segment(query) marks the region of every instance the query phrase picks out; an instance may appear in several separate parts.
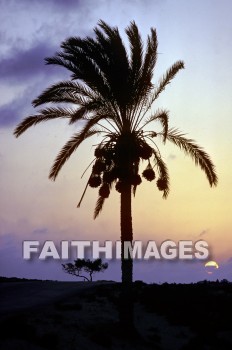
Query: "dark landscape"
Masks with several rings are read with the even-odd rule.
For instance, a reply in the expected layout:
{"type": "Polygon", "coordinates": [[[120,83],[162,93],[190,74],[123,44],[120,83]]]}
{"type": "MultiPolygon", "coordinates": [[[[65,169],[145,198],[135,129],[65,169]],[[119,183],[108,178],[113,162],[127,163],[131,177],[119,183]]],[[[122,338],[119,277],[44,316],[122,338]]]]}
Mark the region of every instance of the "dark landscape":
{"type": "Polygon", "coordinates": [[[0,277],[0,293],[1,307],[0,325],[1,333],[0,348],[10,350],[30,349],[34,350],[45,349],[87,349],[181,349],[185,350],[196,349],[232,349],[232,284],[226,280],[214,282],[203,281],[195,284],[146,284],[141,281],[133,282],[134,319],[136,331],[129,334],[121,327],[118,315],[121,284],[111,281],[83,282],[64,282],[31,280],[0,277]]]}

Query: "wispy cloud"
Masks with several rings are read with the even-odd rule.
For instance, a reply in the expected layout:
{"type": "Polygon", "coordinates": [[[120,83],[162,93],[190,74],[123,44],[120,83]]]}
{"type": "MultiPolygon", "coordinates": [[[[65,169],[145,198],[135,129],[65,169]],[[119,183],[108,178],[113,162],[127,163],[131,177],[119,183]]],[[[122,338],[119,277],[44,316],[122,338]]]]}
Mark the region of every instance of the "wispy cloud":
{"type": "Polygon", "coordinates": [[[16,122],[20,120],[20,117],[22,117],[22,114],[25,107],[26,102],[23,96],[20,98],[15,98],[14,100],[7,104],[0,107],[0,127],[8,127],[16,124],[16,122]]]}
{"type": "MultiPolygon", "coordinates": [[[[10,83],[21,84],[25,82],[25,80],[34,79],[38,75],[44,74],[43,75],[47,74],[47,70],[45,68],[44,58],[48,56],[52,56],[57,48],[53,47],[53,46],[46,42],[40,42],[30,48],[26,49],[22,47],[9,53],[8,56],[0,60],[0,81],[10,83]]],[[[58,70],[50,70],[50,74],[56,74],[58,70]]]]}
{"type": "Polygon", "coordinates": [[[68,78],[70,76],[69,72],[57,66],[46,66],[44,62],[45,57],[51,56],[55,53],[56,48],[44,42],[41,42],[28,49],[20,48],[15,53],[11,52],[6,58],[0,60],[0,83],[3,87],[11,84],[13,97],[9,102],[4,104],[4,101],[1,101],[2,105],[0,107],[0,127],[6,127],[14,125],[25,116],[34,113],[30,102],[42,91],[54,82],[68,78]],[[14,92],[14,86],[21,86],[21,94],[14,92]]]}

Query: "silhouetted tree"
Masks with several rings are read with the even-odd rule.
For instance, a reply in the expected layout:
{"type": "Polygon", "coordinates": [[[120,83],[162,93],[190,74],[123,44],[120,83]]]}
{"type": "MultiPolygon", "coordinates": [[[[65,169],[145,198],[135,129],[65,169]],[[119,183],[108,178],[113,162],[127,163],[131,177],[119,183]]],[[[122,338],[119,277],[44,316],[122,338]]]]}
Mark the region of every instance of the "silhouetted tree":
{"type": "Polygon", "coordinates": [[[111,27],[103,21],[99,21],[98,27],[94,28],[95,38],[89,37],[84,38],[76,37],[67,38],[61,45],[61,51],[56,53],[54,57],[46,58],[46,63],[58,65],[67,69],[71,72],[71,80],[58,82],[47,89],[32,102],[34,107],[47,103],[61,103],[61,106],[44,108],[35,115],[31,115],[22,121],[14,131],[16,138],[30,127],[41,122],[59,118],[68,120],[69,124],[77,123],[81,127],[63,147],[54,162],[49,177],[54,181],[67,160],[83,141],[94,135],[103,135],[102,139],[95,149],[93,166],[84,192],[78,205],[79,208],[88,186],[95,188],[99,187],[99,195],[94,214],[95,219],[99,214],[114,185],[116,190],[120,193],[121,201],[122,282],[128,285],[132,282],[133,265],[132,258],[124,259],[124,241],[133,241],[131,202],[132,190],[135,196],[137,186],[141,184],[140,167],[141,161],[146,161],[146,166],[142,173],[143,178],[149,181],[156,180],[157,187],[163,194],[163,198],[167,198],[169,191],[169,179],[168,170],[157,145],[159,138],[164,145],[168,140],[177,146],[193,159],[195,163],[204,171],[211,187],[217,184],[217,178],[213,164],[207,153],[192,140],[187,138],[176,129],[169,128],[168,122],[169,114],[166,110],[160,109],[148,116],[148,112],[161,93],[176,75],[184,66],[184,61],[178,61],[171,66],[155,86],[152,81],[154,69],[157,59],[157,48],[158,44],[156,30],[152,28],[145,47],[135,22],[131,22],[126,31],[130,46],[128,53],[121,38],[117,27],[111,27]],[[147,128],[151,122],[157,122],[161,124],[161,132],[158,127],[147,128]],[[71,104],[65,108],[64,103],[71,104]]]}
{"type": "Polygon", "coordinates": [[[97,272],[104,272],[108,267],[108,263],[103,263],[101,259],[100,258],[93,261],[92,261],[88,259],[78,259],[74,261],[74,264],[71,263],[63,264],[62,265],[64,271],[72,275],[83,278],[88,281],[92,281],[93,274],[97,272]],[[84,275],[81,274],[85,272],[89,274],[89,278],[84,275]]]}

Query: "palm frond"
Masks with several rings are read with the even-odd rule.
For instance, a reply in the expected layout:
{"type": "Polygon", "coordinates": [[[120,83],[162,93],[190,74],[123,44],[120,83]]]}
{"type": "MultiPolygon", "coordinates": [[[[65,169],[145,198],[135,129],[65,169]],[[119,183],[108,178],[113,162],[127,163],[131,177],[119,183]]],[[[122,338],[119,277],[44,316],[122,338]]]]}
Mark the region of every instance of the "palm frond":
{"type": "Polygon", "coordinates": [[[94,115],[89,119],[88,119],[86,124],[85,125],[82,130],[83,135],[94,126],[99,125],[98,123],[102,120],[108,121],[112,119],[112,120],[116,125],[119,129],[120,131],[120,126],[118,126],[116,120],[115,122],[114,118],[109,115],[105,115],[105,113],[101,113],[101,111],[99,111],[99,113],[94,115]]]}
{"type": "Polygon", "coordinates": [[[147,48],[144,59],[143,69],[141,82],[147,81],[151,82],[154,66],[155,66],[157,58],[157,54],[158,42],[157,38],[156,31],[155,29],[151,28],[151,36],[148,36],[147,41],[147,48]]]}
{"type": "Polygon", "coordinates": [[[63,100],[59,101],[59,99],[63,99],[66,97],[72,99],[74,99],[74,101],[68,101],[80,104],[84,103],[86,98],[94,99],[98,96],[95,93],[86,87],[78,83],[70,81],[62,81],[53,85],[48,88],[43,92],[35,99],[32,102],[32,106],[36,107],[42,104],[51,102],[64,102],[63,100]]]}
{"type": "Polygon", "coordinates": [[[104,203],[106,198],[99,196],[99,197],[96,204],[94,212],[94,219],[96,219],[98,215],[99,215],[103,208],[104,203]]]}
{"type": "Polygon", "coordinates": [[[155,29],[151,28],[151,34],[152,35],[148,36],[147,43],[147,47],[144,59],[141,76],[140,79],[140,85],[139,92],[141,96],[147,95],[150,91],[152,87],[152,82],[153,72],[157,59],[157,54],[158,42],[157,38],[156,31],[155,29]]]}
{"type": "Polygon", "coordinates": [[[81,177],[82,179],[83,177],[92,164],[95,162],[96,158],[94,158],[86,168],[82,174],[81,177]]]}
{"type": "Polygon", "coordinates": [[[125,105],[128,93],[128,75],[129,65],[125,48],[123,44],[117,28],[112,29],[103,22],[99,25],[103,30],[107,32],[107,36],[102,35],[100,31],[95,28],[96,40],[89,38],[85,39],[75,38],[71,38],[62,43],[63,52],[58,52],[55,57],[46,59],[48,64],[58,64],[64,66],[73,72],[72,77],[73,79],[77,79],[82,81],[90,91],[97,92],[97,96],[102,98],[104,102],[111,106],[118,124],[121,124],[120,106],[125,105]]]}
{"type": "MultiPolygon", "coordinates": [[[[136,119],[134,123],[134,131],[140,123],[144,117],[145,115],[151,107],[154,102],[158,97],[160,94],[171,81],[175,76],[178,72],[179,70],[184,68],[184,62],[182,61],[177,61],[176,63],[172,65],[170,69],[168,69],[166,73],[162,78],[159,83],[158,87],[155,88],[154,92],[151,97],[148,95],[147,100],[144,96],[144,101],[148,103],[141,105],[141,107],[140,111],[137,115],[136,119]]],[[[150,91],[148,88],[148,92],[150,93],[150,91]]]]}
{"type": "Polygon", "coordinates": [[[140,73],[141,68],[142,66],[143,50],[143,46],[141,37],[137,26],[133,20],[130,24],[130,26],[126,29],[126,33],[128,37],[130,44],[130,48],[131,54],[130,61],[131,71],[133,78],[137,78],[137,77],[140,73]]]}
{"type": "Polygon", "coordinates": [[[77,74],[77,68],[73,63],[66,60],[61,56],[59,58],[60,53],[56,53],[57,56],[51,57],[49,57],[45,58],[45,63],[48,65],[52,64],[59,65],[67,69],[73,73],[73,74],[77,74]]]}
{"type": "Polygon", "coordinates": [[[59,172],[67,160],[69,159],[72,154],[79,146],[84,140],[100,132],[97,130],[90,130],[83,132],[83,130],[80,132],[75,134],[64,146],[56,158],[50,172],[49,177],[50,179],[55,180],[59,172]]]}
{"type": "Polygon", "coordinates": [[[180,69],[184,69],[184,62],[182,61],[178,61],[172,65],[167,71],[161,79],[157,88],[156,88],[152,97],[152,103],[157,99],[161,92],[165,90],[166,87],[176,75],[180,69]]]}
{"type": "MultiPolygon", "coordinates": [[[[105,89],[105,93],[107,89],[107,93],[108,94],[104,93],[104,97],[106,100],[106,97],[112,101],[112,95],[110,98],[109,92],[111,88],[108,83],[107,76],[111,68],[108,60],[107,55],[104,49],[97,40],[92,39],[94,38],[87,37],[83,39],[79,37],[71,37],[64,42],[61,46],[65,53],[69,54],[72,61],[72,57],[80,59],[78,60],[83,63],[83,56],[87,57],[95,67],[98,73],[101,73],[101,77],[104,79],[104,83],[108,87],[105,89]]],[[[95,89],[91,91],[99,91],[95,87],[95,89]]],[[[79,62],[79,69],[81,66],[79,62]]],[[[107,44],[110,46],[110,43],[107,44]]],[[[94,76],[92,75],[93,80],[94,76]]]]}
{"type": "Polygon", "coordinates": [[[106,119],[106,116],[107,114],[112,115],[112,111],[111,110],[107,108],[107,103],[103,103],[105,102],[100,98],[99,99],[91,100],[87,102],[83,103],[83,105],[79,108],[78,113],[72,115],[71,119],[70,120],[70,124],[72,124],[76,122],[78,120],[86,116],[86,119],[91,119],[94,113],[100,115],[101,111],[104,115],[104,119],[106,119]]]}
{"type": "Polygon", "coordinates": [[[70,125],[73,124],[78,121],[84,118],[88,111],[87,110],[85,106],[83,106],[81,107],[73,113],[70,119],[69,123],[70,125]]]}
{"type": "MultiPolygon", "coordinates": [[[[107,84],[107,82],[104,76],[94,60],[83,52],[83,50],[76,48],[74,53],[72,49],[70,52],[71,53],[61,52],[56,53],[56,56],[50,58],[46,58],[47,64],[55,64],[60,65],[70,70],[73,74],[71,75],[72,79],[76,80],[77,79],[82,81],[89,88],[93,91],[97,91],[100,95],[106,99],[110,100],[110,88],[107,84]]],[[[69,45],[67,40],[67,44],[66,42],[61,45],[66,48],[66,51],[68,51],[67,48],[69,45]]]]}
{"type": "Polygon", "coordinates": [[[147,105],[153,85],[152,82],[153,73],[157,58],[157,52],[158,42],[156,33],[156,29],[151,28],[151,35],[148,36],[146,50],[143,61],[141,69],[137,77],[137,82],[135,90],[135,98],[133,99],[133,103],[132,108],[133,110],[131,118],[132,129],[135,130],[140,123],[148,109],[151,107],[147,108],[145,112],[142,112],[147,105]]]}
{"type": "Polygon", "coordinates": [[[86,185],[82,195],[78,204],[77,203],[77,208],[79,208],[81,204],[87,190],[89,184],[89,180],[86,185]]]}
{"type": "Polygon", "coordinates": [[[153,115],[152,115],[146,119],[144,123],[139,129],[140,130],[144,128],[145,126],[154,121],[158,120],[161,122],[163,129],[163,139],[164,143],[166,140],[168,129],[168,122],[169,118],[168,113],[169,115],[168,111],[163,110],[159,110],[153,115]]]}
{"type": "MultiPolygon", "coordinates": [[[[112,48],[111,57],[115,63],[115,64],[119,66],[123,70],[119,73],[129,73],[128,71],[129,65],[127,53],[125,46],[119,33],[119,31],[117,27],[113,28],[108,25],[104,21],[100,20],[99,25],[104,31],[107,35],[110,41],[110,43],[112,48]]],[[[126,80],[127,76],[122,76],[122,78],[126,80]]]]}
{"type": "Polygon", "coordinates": [[[185,138],[183,134],[178,131],[180,130],[174,129],[170,129],[167,135],[167,139],[173,143],[181,149],[194,160],[195,164],[201,168],[205,173],[211,187],[217,185],[218,181],[217,175],[215,169],[215,167],[211,160],[209,156],[201,147],[196,144],[194,140],[185,138]]]}
{"type": "Polygon", "coordinates": [[[166,187],[163,191],[163,198],[166,199],[168,195],[170,190],[169,183],[169,176],[168,169],[165,163],[157,152],[153,149],[154,157],[155,155],[156,166],[158,170],[160,180],[161,179],[165,181],[166,187]]]}
{"type": "Polygon", "coordinates": [[[134,124],[134,128],[135,130],[144,117],[147,112],[151,107],[154,102],[158,97],[160,94],[171,81],[175,76],[178,72],[179,70],[184,68],[184,62],[182,61],[177,61],[176,63],[172,65],[170,69],[168,69],[166,73],[161,79],[159,83],[158,87],[156,87],[153,93],[150,98],[150,90],[152,90],[148,88],[147,100],[144,96],[144,102],[145,100],[146,104],[144,103],[141,107],[141,109],[137,116],[137,118],[134,124]]]}
{"type": "Polygon", "coordinates": [[[97,41],[102,48],[102,52],[104,53],[105,59],[107,62],[105,73],[104,75],[107,81],[110,88],[112,94],[111,98],[115,101],[121,112],[122,119],[125,117],[123,110],[129,102],[130,96],[130,90],[129,81],[130,69],[129,62],[127,54],[126,49],[123,43],[117,27],[112,27],[112,28],[103,21],[99,21],[99,26],[102,30],[101,31],[95,28],[95,32],[97,39],[97,41]],[[105,35],[101,34],[103,32],[105,35]]]}
{"type": "Polygon", "coordinates": [[[17,137],[21,135],[24,132],[30,127],[37,124],[42,122],[59,118],[70,118],[70,114],[72,114],[72,110],[68,108],[64,108],[58,107],[56,108],[46,108],[42,110],[39,111],[39,114],[30,116],[26,118],[18,125],[14,131],[14,135],[17,137]]]}

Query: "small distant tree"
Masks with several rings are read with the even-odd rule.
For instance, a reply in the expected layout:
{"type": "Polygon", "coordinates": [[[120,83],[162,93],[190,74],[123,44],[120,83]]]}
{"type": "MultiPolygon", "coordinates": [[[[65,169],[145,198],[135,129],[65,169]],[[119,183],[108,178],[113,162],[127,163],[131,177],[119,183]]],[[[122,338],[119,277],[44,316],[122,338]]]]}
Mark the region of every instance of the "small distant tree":
{"type": "Polygon", "coordinates": [[[108,263],[103,263],[101,258],[100,258],[93,261],[92,261],[88,259],[78,259],[74,261],[74,264],[70,263],[64,264],[62,264],[63,269],[65,272],[78,277],[83,278],[87,281],[92,281],[93,275],[94,273],[99,272],[104,272],[108,267],[108,263]],[[82,273],[86,273],[90,276],[88,277],[87,277],[82,273]]]}

